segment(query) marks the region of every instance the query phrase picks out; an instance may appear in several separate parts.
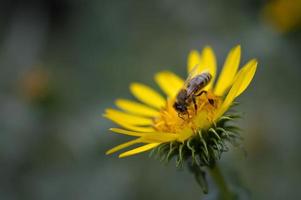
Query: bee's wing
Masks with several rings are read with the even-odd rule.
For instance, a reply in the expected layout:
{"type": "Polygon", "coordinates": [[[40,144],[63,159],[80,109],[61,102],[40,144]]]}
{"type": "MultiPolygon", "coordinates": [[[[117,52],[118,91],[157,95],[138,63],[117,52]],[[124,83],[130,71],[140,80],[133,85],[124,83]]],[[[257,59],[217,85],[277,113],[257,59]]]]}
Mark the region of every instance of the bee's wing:
{"type": "Polygon", "coordinates": [[[185,81],[181,89],[181,90],[178,91],[186,90],[186,92],[187,92],[186,88],[187,89],[189,84],[191,80],[192,79],[198,74],[198,72],[197,74],[199,64],[195,65],[189,73],[188,76],[185,81]]]}
{"type": "Polygon", "coordinates": [[[193,78],[203,73],[208,72],[209,72],[209,69],[204,69],[200,70],[199,68],[199,64],[197,64],[197,65],[193,67],[184,83],[183,88],[187,89],[188,96],[191,96],[193,92],[196,89],[194,88],[189,87],[189,84],[193,78]]]}
{"type": "Polygon", "coordinates": [[[198,73],[197,74],[199,64],[198,64],[196,65],[195,65],[189,73],[188,76],[185,81],[183,87],[187,87],[187,86],[191,79],[197,75],[198,73]]]}
{"type": "Polygon", "coordinates": [[[185,81],[183,86],[186,87],[190,81],[192,79],[196,76],[205,72],[209,72],[209,69],[204,69],[201,71],[200,72],[199,65],[198,63],[197,65],[195,65],[189,73],[187,79],[185,81]]]}

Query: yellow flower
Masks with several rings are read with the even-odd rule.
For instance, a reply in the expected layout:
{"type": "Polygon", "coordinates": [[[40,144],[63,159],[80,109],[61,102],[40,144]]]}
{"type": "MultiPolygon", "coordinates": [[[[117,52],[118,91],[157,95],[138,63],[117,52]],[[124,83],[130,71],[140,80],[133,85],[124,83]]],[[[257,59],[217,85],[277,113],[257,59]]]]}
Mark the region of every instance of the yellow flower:
{"type": "MultiPolygon", "coordinates": [[[[226,59],[222,70],[216,82],[216,59],[213,50],[209,47],[205,47],[200,54],[197,50],[191,51],[188,57],[187,66],[188,74],[192,77],[205,71],[209,72],[212,77],[211,81],[202,91],[206,91],[196,98],[195,107],[193,103],[189,104],[187,113],[183,117],[173,108],[178,92],[184,87],[184,80],[175,74],[169,71],[163,71],[156,74],[154,79],[167,97],[164,97],[149,86],[139,83],[132,83],[130,86],[131,93],[135,96],[138,101],[119,99],[116,102],[116,106],[122,110],[106,109],[104,116],[123,128],[111,128],[110,130],[116,133],[135,137],[136,138],[111,149],[105,153],[110,154],[136,144],[136,147],[132,149],[120,154],[119,157],[124,157],[129,156],[150,150],[163,145],[168,146],[166,154],[171,155],[175,146],[181,160],[183,148],[190,149],[194,158],[194,153],[198,151],[199,145],[193,145],[192,138],[201,137],[198,141],[205,145],[201,150],[204,154],[199,154],[201,158],[210,153],[207,147],[210,144],[206,138],[206,145],[202,139],[206,137],[207,132],[211,132],[215,136],[211,141],[214,145],[214,149],[219,149],[219,143],[222,136],[222,132],[229,136],[225,129],[224,124],[220,121],[231,119],[224,116],[225,112],[231,107],[235,98],[239,96],[248,86],[253,78],[257,67],[257,61],[253,59],[249,61],[238,71],[240,62],[241,50],[241,46],[235,46],[229,53],[226,59]],[[137,143],[142,145],[137,147],[137,143]],[[185,147],[180,144],[186,144],[185,147]]],[[[209,159],[205,156],[204,160],[209,159]]],[[[228,127],[229,129],[234,127],[228,127]]]]}
{"type": "Polygon", "coordinates": [[[287,32],[295,29],[301,26],[301,0],[274,0],[269,2],[264,6],[263,11],[263,15],[265,19],[265,20],[272,24],[278,31],[283,32],[287,32]]]}

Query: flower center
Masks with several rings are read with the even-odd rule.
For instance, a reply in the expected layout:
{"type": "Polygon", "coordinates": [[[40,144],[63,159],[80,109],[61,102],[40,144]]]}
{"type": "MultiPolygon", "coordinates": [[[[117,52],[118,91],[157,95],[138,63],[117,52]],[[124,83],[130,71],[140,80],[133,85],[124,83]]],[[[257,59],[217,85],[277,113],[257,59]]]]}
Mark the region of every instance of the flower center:
{"type": "Polygon", "coordinates": [[[167,100],[166,106],[160,112],[160,116],[154,119],[154,123],[153,126],[157,131],[162,132],[174,133],[181,134],[185,130],[189,129],[191,133],[196,133],[196,131],[201,129],[208,128],[212,124],[214,120],[214,116],[221,103],[221,98],[215,95],[210,91],[208,91],[203,93],[195,98],[195,104],[192,102],[188,104],[187,109],[187,113],[179,113],[175,110],[173,106],[175,102],[175,98],[167,100]]]}

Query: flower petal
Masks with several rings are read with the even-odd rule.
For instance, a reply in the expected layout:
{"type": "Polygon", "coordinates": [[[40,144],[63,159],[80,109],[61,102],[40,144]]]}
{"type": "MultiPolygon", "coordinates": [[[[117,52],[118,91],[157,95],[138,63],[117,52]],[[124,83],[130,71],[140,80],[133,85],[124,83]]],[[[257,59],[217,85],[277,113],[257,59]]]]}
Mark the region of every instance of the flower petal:
{"type": "Polygon", "coordinates": [[[110,119],[112,119],[127,123],[133,125],[152,125],[153,123],[152,119],[138,116],[133,115],[129,114],[119,111],[112,109],[107,109],[105,112],[104,116],[110,119]]]}
{"type": "Polygon", "coordinates": [[[130,85],[130,89],[133,94],[136,98],[142,102],[151,106],[159,109],[165,106],[165,99],[157,92],[148,86],[138,83],[133,83],[130,85]]]}
{"type": "Polygon", "coordinates": [[[129,156],[140,153],[144,152],[156,147],[157,146],[161,144],[159,143],[150,143],[134,149],[126,152],[119,155],[119,158],[121,158],[129,156]]]}
{"type": "Polygon", "coordinates": [[[128,142],[126,142],[124,143],[114,147],[114,148],[111,149],[106,152],[106,155],[108,155],[120,150],[130,146],[141,142],[141,139],[139,138],[137,139],[132,140],[128,142]]]}
{"type": "Polygon", "coordinates": [[[239,66],[241,54],[241,49],[240,45],[239,45],[230,50],[230,51],[226,59],[222,70],[214,90],[214,93],[219,96],[220,96],[224,95],[225,91],[230,87],[236,74],[237,70],[239,66]]]}
{"type": "Polygon", "coordinates": [[[208,70],[208,72],[212,75],[212,79],[208,85],[204,88],[206,90],[211,89],[214,82],[214,80],[216,76],[216,58],[214,52],[211,47],[207,46],[203,49],[201,56],[200,71],[200,72],[208,70]]]}
{"type": "Polygon", "coordinates": [[[157,132],[154,132],[150,133],[146,133],[142,138],[145,140],[143,141],[154,142],[167,142],[176,140],[179,136],[179,135],[173,133],[157,132]]]}
{"type": "Polygon", "coordinates": [[[241,69],[237,75],[231,88],[228,94],[225,99],[216,115],[215,119],[217,119],[225,113],[231,105],[235,98],[243,92],[247,87],[250,83],[253,78],[256,71],[257,66],[257,62],[254,58],[253,60],[251,60],[241,69]]]}
{"type": "Polygon", "coordinates": [[[173,141],[177,139],[178,139],[179,136],[178,135],[173,133],[157,132],[144,132],[130,131],[122,129],[116,128],[111,128],[110,130],[116,133],[118,133],[131,136],[141,137],[142,140],[140,141],[149,143],[166,142],[173,141]]]}
{"type": "Polygon", "coordinates": [[[156,110],[143,104],[137,103],[138,102],[123,99],[119,99],[115,102],[117,106],[127,112],[143,116],[154,117],[158,116],[159,114],[160,113],[156,110]]]}
{"type": "Polygon", "coordinates": [[[240,94],[244,92],[247,87],[248,87],[252,80],[255,74],[257,68],[257,64],[258,64],[256,59],[251,59],[245,66],[245,67],[240,70],[235,79],[238,78],[239,74],[243,73],[246,75],[244,75],[245,77],[235,97],[239,96],[240,94]]]}
{"type": "Polygon", "coordinates": [[[130,130],[140,132],[152,132],[155,130],[152,127],[148,126],[144,127],[133,125],[123,122],[122,121],[110,118],[109,118],[110,120],[124,128],[130,130]]]}
{"type": "Polygon", "coordinates": [[[175,74],[171,72],[167,71],[163,71],[158,73],[155,75],[155,80],[156,82],[160,87],[167,95],[167,96],[172,98],[176,96],[180,89],[183,87],[184,81],[179,77],[175,74]]]}
{"type": "Polygon", "coordinates": [[[110,128],[109,130],[113,131],[113,132],[122,134],[131,136],[135,136],[140,137],[145,135],[146,134],[148,133],[142,132],[143,133],[139,132],[130,131],[126,130],[117,128],[110,128]]]}
{"type": "Polygon", "coordinates": [[[189,53],[187,61],[187,66],[188,74],[198,65],[200,64],[201,58],[201,57],[198,51],[197,50],[193,50],[189,53]]]}

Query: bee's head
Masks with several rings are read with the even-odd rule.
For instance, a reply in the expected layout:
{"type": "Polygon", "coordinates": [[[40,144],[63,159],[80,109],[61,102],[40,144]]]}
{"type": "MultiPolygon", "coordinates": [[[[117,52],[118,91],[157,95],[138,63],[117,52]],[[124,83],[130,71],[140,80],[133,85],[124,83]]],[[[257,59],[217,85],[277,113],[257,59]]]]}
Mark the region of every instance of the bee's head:
{"type": "Polygon", "coordinates": [[[173,106],[174,108],[177,112],[182,114],[187,113],[187,108],[186,104],[181,104],[177,102],[175,102],[173,106]]]}

